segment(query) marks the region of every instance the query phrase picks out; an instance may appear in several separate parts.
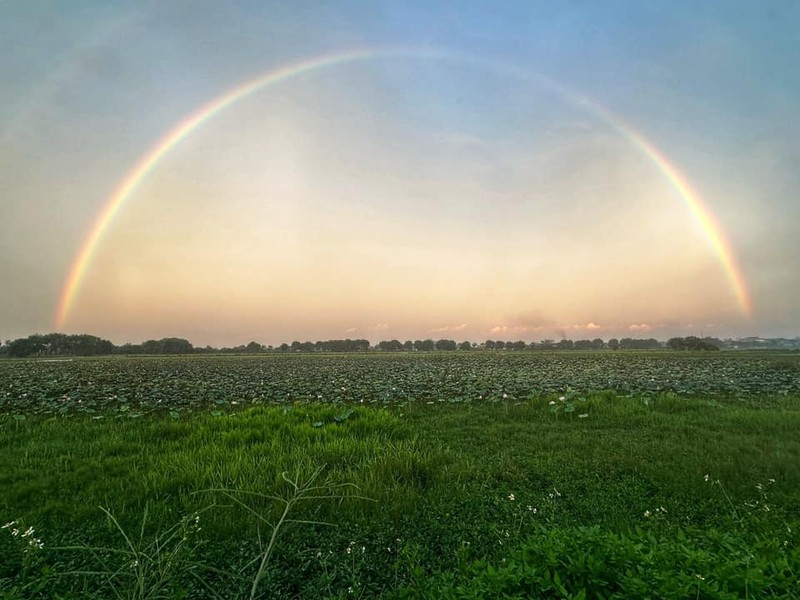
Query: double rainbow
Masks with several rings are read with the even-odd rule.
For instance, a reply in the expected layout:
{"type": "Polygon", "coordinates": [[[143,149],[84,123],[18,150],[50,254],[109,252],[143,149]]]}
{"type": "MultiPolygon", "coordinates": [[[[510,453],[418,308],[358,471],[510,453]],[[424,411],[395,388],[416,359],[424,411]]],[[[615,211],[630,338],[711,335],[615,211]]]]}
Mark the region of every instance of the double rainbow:
{"type": "Polygon", "coordinates": [[[607,109],[572,92],[563,86],[543,76],[470,56],[428,49],[391,49],[359,49],[324,55],[297,62],[269,71],[230,90],[201,106],[159,139],[127,174],[104,204],[74,259],[62,289],[55,318],[56,329],[63,329],[96,251],[109,226],[138,186],[158,164],[162,158],[198,128],[224,110],[253,93],[284,81],[315,71],[366,59],[389,57],[404,57],[446,60],[485,66],[526,78],[532,78],[561,95],[571,102],[579,105],[614,129],[654,164],[670,183],[702,230],[723,268],[743,314],[749,316],[753,308],[744,277],[726,236],[710,210],[682,174],[653,143],[607,109]]]}

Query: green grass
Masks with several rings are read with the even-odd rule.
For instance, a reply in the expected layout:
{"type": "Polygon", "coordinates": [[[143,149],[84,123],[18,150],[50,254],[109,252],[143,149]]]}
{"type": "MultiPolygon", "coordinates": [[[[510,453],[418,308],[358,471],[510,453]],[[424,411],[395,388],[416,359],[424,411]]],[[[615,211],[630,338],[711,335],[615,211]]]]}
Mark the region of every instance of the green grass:
{"type": "Polygon", "coordinates": [[[558,394],[516,400],[403,402],[373,406],[298,402],[281,406],[220,406],[171,414],[167,409],[133,419],[111,412],[66,416],[0,414],[0,525],[13,519],[34,527],[45,548],[33,551],[7,530],[0,530],[0,598],[115,597],[114,590],[133,590],[131,543],[140,552],[162,545],[153,567],[180,540],[172,566],[163,582],[152,585],[167,597],[248,597],[261,554],[272,531],[265,521],[276,522],[284,506],[266,495],[285,497],[291,490],[280,474],[307,476],[323,466],[319,481],[330,497],[296,503],[290,517],[303,522],[283,526],[259,589],[267,597],[531,597],[610,597],[627,598],[662,597],[797,597],[800,592],[791,577],[800,567],[796,534],[800,524],[800,396],[788,394],[753,396],[743,400],[704,396],[594,392],[558,401],[558,394]],[[200,513],[199,530],[169,539],[194,513],[200,513]],[[552,411],[551,401],[577,404],[576,412],[552,411]]]}

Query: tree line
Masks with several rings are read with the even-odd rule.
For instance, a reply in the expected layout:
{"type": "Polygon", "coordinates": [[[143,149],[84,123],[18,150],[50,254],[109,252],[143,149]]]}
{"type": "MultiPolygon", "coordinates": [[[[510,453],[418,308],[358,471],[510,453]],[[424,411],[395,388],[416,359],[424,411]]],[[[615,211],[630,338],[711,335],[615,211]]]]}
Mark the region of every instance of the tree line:
{"type": "Polygon", "coordinates": [[[309,352],[366,352],[371,351],[394,352],[471,351],[570,350],[582,351],[609,350],[652,350],[665,348],[671,350],[719,350],[725,343],[715,338],[699,338],[694,336],[672,338],[664,344],[653,338],[612,338],[606,341],[600,338],[575,340],[564,339],[557,341],[547,338],[538,342],[487,340],[481,343],[465,341],[459,342],[450,339],[400,340],[383,340],[373,345],[367,339],[341,339],[284,343],[277,346],[265,345],[252,341],[245,345],[218,348],[210,346],[196,347],[187,339],[172,337],[146,341],[139,344],[128,343],[118,346],[108,340],[89,334],[72,335],[57,333],[33,335],[0,344],[0,356],[21,358],[28,357],[69,356],[130,355],[144,354],[155,355],[218,353],[263,353],[267,352],[286,353],[309,352]]]}

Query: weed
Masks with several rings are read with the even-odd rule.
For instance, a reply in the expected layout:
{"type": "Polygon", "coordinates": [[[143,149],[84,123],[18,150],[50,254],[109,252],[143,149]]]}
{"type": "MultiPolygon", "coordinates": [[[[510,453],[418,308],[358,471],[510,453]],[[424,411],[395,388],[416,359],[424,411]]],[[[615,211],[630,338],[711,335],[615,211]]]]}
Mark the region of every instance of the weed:
{"type": "Polygon", "coordinates": [[[99,577],[110,592],[116,599],[137,600],[180,597],[181,593],[181,580],[188,575],[194,575],[201,565],[194,559],[197,548],[195,537],[200,530],[201,510],[182,518],[175,524],[163,531],[158,531],[151,536],[147,536],[148,512],[145,507],[138,533],[134,535],[126,531],[109,509],[101,507],[110,527],[122,538],[123,543],[117,547],[78,546],[58,548],[65,551],[80,551],[90,553],[96,565],[94,569],[69,572],[63,575],[94,578],[99,577]]]}
{"type": "MultiPolygon", "coordinates": [[[[269,564],[279,536],[285,526],[292,524],[323,525],[333,525],[325,522],[292,518],[290,515],[298,504],[314,501],[323,501],[342,498],[341,494],[335,493],[343,488],[356,487],[351,484],[335,484],[328,481],[320,485],[317,482],[325,467],[317,467],[308,476],[301,475],[299,467],[292,477],[285,472],[281,472],[281,478],[288,486],[288,493],[282,496],[232,489],[221,489],[209,490],[221,493],[262,523],[268,526],[271,531],[267,545],[263,545],[260,535],[258,540],[260,552],[247,566],[258,563],[257,570],[253,578],[249,596],[251,600],[255,599],[260,584],[266,575],[269,564]],[[283,506],[279,516],[275,522],[241,498],[256,498],[270,500],[283,506]]],[[[348,554],[352,552],[352,543],[348,548],[348,554]]]]}

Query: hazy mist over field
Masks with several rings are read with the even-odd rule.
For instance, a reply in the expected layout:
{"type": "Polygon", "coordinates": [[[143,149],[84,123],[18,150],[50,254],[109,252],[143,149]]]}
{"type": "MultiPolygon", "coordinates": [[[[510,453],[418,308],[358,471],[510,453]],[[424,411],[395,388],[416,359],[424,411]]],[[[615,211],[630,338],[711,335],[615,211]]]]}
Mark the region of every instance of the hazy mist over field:
{"type": "Polygon", "coordinates": [[[206,345],[336,338],[571,339],[622,337],[800,335],[800,134],[799,5],[787,2],[502,3],[352,2],[166,2],[0,2],[0,339],[50,331],[88,332],[120,342],[175,335],[206,345]],[[250,90],[241,87],[277,72],[250,90]]]}

